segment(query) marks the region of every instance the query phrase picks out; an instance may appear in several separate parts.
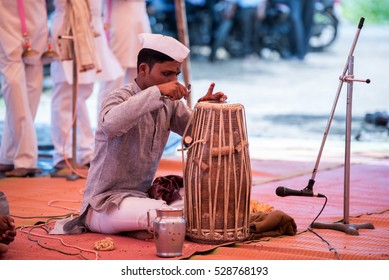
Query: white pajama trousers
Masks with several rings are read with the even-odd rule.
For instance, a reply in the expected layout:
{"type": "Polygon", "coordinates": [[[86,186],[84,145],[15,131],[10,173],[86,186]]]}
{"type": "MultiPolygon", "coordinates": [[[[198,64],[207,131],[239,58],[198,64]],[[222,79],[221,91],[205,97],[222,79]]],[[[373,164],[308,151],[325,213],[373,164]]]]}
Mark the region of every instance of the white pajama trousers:
{"type": "Polygon", "coordinates": [[[1,60],[0,66],[3,70],[2,85],[2,90],[6,106],[6,115],[4,125],[0,151],[0,163],[5,164],[14,164],[15,168],[37,168],[38,149],[36,133],[34,123],[35,116],[37,111],[42,91],[43,72],[42,65],[26,65],[20,60],[18,61],[8,62],[7,66],[1,60]]]}
{"type": "MultiPolygon", "coordinates": [[[[54,147],[53,158],[54,165],[66,158],[72,158],[72,150],[73,104],[73,85],[66,82],[54,83],[51,104],[51,134],[54,147]]],[[[77,109],[77,141],[76,146],[77,162],[81,164],[85,164],[91,161],[94,149],[94,134],[91,123],[87,106],[87,100],[91,95],[93,91],[93,84],[78,84],[77,109]]]]}
{"type": "MultiPolygon", "coordinates": [[[[87,227],[93,232],[108,234],[116,234],[126,232],[144,230],[148,230],[148,218],[147,214],[149,211],[150,219],[150,226],[152,226],[152,222],[156,217],[156,211],[152,210],[167,206],[166,202],[162,200],[157,200],[148,198],[126,197],[121,203],[119,209],[115,207],[110,209],[106,212],[98,212],[90,208],[87,215],[86,220],[87,227]]],[[[182,199],[176,201],[169,205],[170,207],[184,209],[184,200],[182,199]]]]}

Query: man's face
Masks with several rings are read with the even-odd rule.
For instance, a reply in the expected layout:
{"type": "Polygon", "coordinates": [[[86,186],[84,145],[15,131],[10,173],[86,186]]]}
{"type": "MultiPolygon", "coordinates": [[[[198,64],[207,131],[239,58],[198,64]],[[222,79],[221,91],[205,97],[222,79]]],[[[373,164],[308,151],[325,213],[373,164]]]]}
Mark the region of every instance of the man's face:
{"type": "Polygon", "coordinates": [[[168,61],[161,63],[155,63],[151,70],[151,71],[147,64],[142,64],[140,69],[140,73],[143,77],[143,89],[148,87],[165,83],[177,80],[177,76],[181,73],[181,63],[174,61],[168,61]]]}

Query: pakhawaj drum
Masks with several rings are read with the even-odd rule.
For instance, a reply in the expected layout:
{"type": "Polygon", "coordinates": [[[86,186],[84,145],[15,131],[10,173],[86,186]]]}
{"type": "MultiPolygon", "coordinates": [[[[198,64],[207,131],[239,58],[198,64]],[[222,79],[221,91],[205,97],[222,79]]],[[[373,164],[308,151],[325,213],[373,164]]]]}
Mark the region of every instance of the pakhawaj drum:
{"type": "Polygon", "coordinates": [[[183,143],[186,151],[186,159],[183,152],[184,170],[185,204],[186,235],[190,240],[201,243],[218,244],[233,241],[243,241],[249,237],[249,214],[251,187],[252,179],[244,107],[240,104],[201,102],[196,104],[186,131],[183,136],[183,143]]]}

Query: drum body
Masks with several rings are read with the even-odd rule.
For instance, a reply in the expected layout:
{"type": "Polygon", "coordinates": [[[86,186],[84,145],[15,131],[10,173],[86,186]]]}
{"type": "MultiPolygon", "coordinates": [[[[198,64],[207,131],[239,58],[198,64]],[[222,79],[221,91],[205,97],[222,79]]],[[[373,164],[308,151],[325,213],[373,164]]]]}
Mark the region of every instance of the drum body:
{"type": "Polygon", "coordinates": [[[247,239],[249,235],[249,214],[251,187],[252,180],[245,115],[243,106],[239,104],[201,102],[196,104],[190,123],[190,132],[182,138],[187,148],[184,166],[185,206],[185,217],[187,222],[186,231],[186,237],[194,242],[216,244],[234,241],[242,241],[247,239]]]}

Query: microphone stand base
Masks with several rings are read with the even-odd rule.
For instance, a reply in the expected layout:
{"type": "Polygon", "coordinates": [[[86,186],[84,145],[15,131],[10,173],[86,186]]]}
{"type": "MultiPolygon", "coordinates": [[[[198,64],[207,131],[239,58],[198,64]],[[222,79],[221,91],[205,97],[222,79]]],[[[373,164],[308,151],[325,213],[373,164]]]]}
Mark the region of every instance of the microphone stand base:
{"type": "Polygon", "coordinates": [[[311,228],[322,229],[327,229],[336,230],[344,232],[349,235],[353,235],[358,236],[359,234],[358,229],[375,229],[374,225],[370,223],[352,224],[338,223],[334,223],[328,224],[315,222],[310,226],[311,228]]]}

